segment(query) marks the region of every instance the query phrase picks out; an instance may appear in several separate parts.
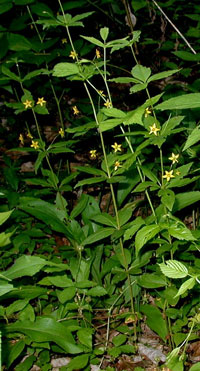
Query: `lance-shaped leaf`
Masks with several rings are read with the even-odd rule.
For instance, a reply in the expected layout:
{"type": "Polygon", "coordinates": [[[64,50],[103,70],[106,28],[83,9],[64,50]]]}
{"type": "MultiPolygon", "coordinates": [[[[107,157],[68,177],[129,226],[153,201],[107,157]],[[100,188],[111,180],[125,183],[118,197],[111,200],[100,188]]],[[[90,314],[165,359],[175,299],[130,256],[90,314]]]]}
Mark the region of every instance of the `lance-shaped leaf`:
{"type": "Polygon", "coordinates": [[[184,282],[179,289],[176,295],[175,294],[175,298],[183,294],[188,290],[193,288],[195,284],[196,280],[195,277],[193,277],[189,279],[184,282]]]}
{"type": "Polygon", "coordinates": [[[158,110],[165,110],[186,109],[199,108],[200,106],[200,93],[189,93],[191,94],[186,94],[176,97],[171,98],[156,106],[154,108],[158,110]]]}
{"type": "Polygon", "coordinates": [[[149,225],[144,227],[140,230],[137,232],[135,240],[136,255],[138,255],[139,252],[142,247],[157,234],[159,233],[160,228],[159,226],[155,224],[156,225],[149,225]]]}
{"type": "Polygon", "coordinates": [[[164,263],[159,264],[161,270],[164,275],[170,278],[185,278],[188,274],[188,270],[186,266],[180,262],[176,260],[169,260],[164,263]]]}
{"type": "Polygon", "coordinates": [[[115,230],[115,228],[103,228],[101,229],[100,229],[96,232],[93,234],[89,236],[84,240],[82,244],[85,245],[94,243],[103,239],[113,234],[115,230]]]}
{"type": "Polygon", "coordinates": [[[183,149],[183,151],[184,151],[189,148],[193,145],[197,143],[198,141],[199,143],[200,137],[200,126],[197,126],[191,133],[188,137],[183,149]]]}

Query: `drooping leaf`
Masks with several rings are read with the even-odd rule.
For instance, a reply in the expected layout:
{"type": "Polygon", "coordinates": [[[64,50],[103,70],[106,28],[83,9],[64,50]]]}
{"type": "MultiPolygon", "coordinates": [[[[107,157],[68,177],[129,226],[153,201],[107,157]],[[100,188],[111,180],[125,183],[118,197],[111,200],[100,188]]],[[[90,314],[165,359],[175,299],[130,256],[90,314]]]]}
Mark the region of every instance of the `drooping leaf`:
{"type": "Polygon", "coordinates": [[[193,277],[189,279],[184,282],[179,289],[176,295],[175,294],[175,298],[183,294],[188,290],[193,288],[196,282],[196,279],[193,277]]]}

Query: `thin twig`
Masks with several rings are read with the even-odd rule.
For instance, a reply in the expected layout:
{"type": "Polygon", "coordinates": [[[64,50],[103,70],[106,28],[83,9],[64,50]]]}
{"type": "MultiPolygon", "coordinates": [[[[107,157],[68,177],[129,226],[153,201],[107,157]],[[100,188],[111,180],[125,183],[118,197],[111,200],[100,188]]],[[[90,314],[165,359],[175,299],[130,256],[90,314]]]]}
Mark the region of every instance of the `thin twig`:
{"type": "Polygon", "coordinates": [[[193,53],[196,54],[196,52],[185,37],[184,36],[175,25],[169,18],[162,9],[157,3],[155,0],[152,0],[152,1],[164,16],[176,31],[185,42],[193,53]]]}

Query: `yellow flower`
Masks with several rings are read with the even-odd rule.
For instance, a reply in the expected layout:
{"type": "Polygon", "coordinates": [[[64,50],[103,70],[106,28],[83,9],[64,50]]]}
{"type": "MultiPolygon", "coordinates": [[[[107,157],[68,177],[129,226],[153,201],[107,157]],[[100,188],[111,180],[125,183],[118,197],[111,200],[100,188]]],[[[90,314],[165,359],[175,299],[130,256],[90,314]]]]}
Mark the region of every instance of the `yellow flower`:
{"type": "Polygon", "coordinates": [[[38,98],[38,100],[36,104],[41,105],[39,106],[44,106],[42,105],[46,104],[46,102],[43,97],[42,98],[38,98]]]}
{"type": "Polygon", "coordinates": [[[116,142],[112,145],[111,146],[114,150],[115,154],[117,151],[122,151],[121,145],[122,146],[121,144],[117,144],[116,142]]]}
{"type": "Polygon", "coordinates": [[[32,103],[33,103],[31,100],[27,100],[24,102],[23,103],[26,109],[30,107],[31,108],[32,107],[32,103]]]}
{"type": "Polygon", "coordinates": [[[77,58],[78,56],[78,55],[75,51],[71,51],[69,57],[71,57],[73,60],[77,58]]]}
{"type": "Polygon", "coordinates": [[[20,142],[23,146],[24,144],[24,138],[22,134],[20,134],[18,139],[19,139],[20,142]]]}
{"type": "Polygon", "coordinates": [[[97,156],[96,151],[97,150],[90,150],[89,154],[90,152],[90,156],[92,159],[96,159],[97,156]]]}
{"type": "Polygon", "coordinates": [[[116,171],[119,167],[123,167],[122,166],[119,161],[116,161],[115,164],[114,170],[116,171]]]}
{"type": "Polygon", "coordinates": [[[155,126],[157,125],[154,123],[153,126],[150,126],[150,130],[149,134],[153,134],[152,133],[157,136],[158,133],[157,132],[161,130],[155,126]]]}
{"type": "Polygon", "coordinates": [[[111,102],[107,99],[107,100],[104,104],[105,107],[107,108],[111,108],[112,106],[111,102]]]}
{"type": "Polygon", "coordinates": [[[149,108],[148,106],[145,110],[145,118],[149,117],[147,116],[150,115],[152,113],[150,109],[149,108]]]}
{"type": "Polygon", "coordinates": [[[98,90],[99,95],[102,95],[100,96],[105,97],[106,96],[103,92],[102,90],[98,90]]]}
{"type": "Polygon", "coordinates": [[[65,38],[64,38],[60,41],[62,41],[62,45],[63,44],[67,43],[67,39],[65,38]]]}
{"type": "Polygon", "coordinates": [[[176,173],[177,177],[178,176],[182,173],[181,172],[177,170],[176,173]]]}
{"type": "Polygon", "coordinates": [[[166,178],[167,181],[170,181],[170,179],[175,177],[173,174],[173,170],[169,171],[165,171],[165,175],[163,175],[163,178],[166,178]]]}
{"type": "Polygon", "coordinates": [[[29,131],[26,135],[28,138],[33,139],[33,137],[29,131]]]}
{"type": "Polygon", "coordinates": [[[73,109],[73,113],[74,115],[78,115],[80,112],[77,107],[78,106],[73,106],[72,109],[73,109]]]}
{"type": "Polygon", "coordinates": [[[63,128],[60,128],[58,133],[60,134],[61,138],[64,138],[65,134],[64,136],[64,132],[63,128]]]}
{"type": "Polygon", "coordinates": [[[101,58],[101,55],[99,50],[97,48],[96,51],[96,57],[97,59],[101,58]]]}
{"type": "Polygon", "coordinates": [[[177,162],[178,163],[179,154],[175,155],[173,152],[170,158],[169,156],[169,160],[173,161],[172,162],[172,164],[175,164],[177,162]]]}
{"type": "Polygon", "coordinates": [[[32,144],[29,146],[35,149],[38,149],[39,147],[38,141],[33,141],[32,139],[32,144]]]}

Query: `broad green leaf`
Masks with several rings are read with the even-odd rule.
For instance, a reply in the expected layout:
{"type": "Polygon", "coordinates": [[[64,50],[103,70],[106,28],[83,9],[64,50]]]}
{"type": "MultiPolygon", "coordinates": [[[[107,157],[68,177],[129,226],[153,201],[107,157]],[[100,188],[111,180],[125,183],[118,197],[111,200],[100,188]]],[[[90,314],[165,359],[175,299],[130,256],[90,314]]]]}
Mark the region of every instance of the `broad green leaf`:
{"type": "Polygon", "coordinates": [[[5,277],[9,278],[10,279],[14,279],[25,276],[32,276],[41,270],[41,269],[44,265],[48,263],[46,260],[39,257],[33,256],[24,255],[17,259],[10,269],[4,272],[5,277]]]}
{"type": "Polygon", "coordinates": [[[93,330],[90,328],[83,328],[81,329],[77,332],[77,334],[78,338],[81,344],[82,344],[91,350],[92,350],[92,338],[93,330]]]}
{"type": "Polygon", "coordinates": [[[29,300],[25,300],[27,299],[23,300],[19,300],[15,301],[6,308],[6,314],[8,317],[14,313],[15,313],[22,310],[23,308],[24,310],[24,307],[28,304],[29,300]]]}
{"type": "Polygon", "coordinates": [[[103,214],[99,214],[92,216],[92,218],[91,219],[98,223],[102,224],[116,228],[117,228],[117,226],[116,219],[109,214],[105,213],[101,213],[103,214]]]}
{"type": "Polygon", "coordinates": [[[178,223],[180,224],[175,224],[169,227],[168,230],[170,235],[180,240],[193,241],[197,240],[196,239],[192,234],[192,233],[185,225],[178,223]]]}
{"type": "Polygon", "coordinates": [[[200,106],[200,93],[189,93],[191,94],[186,94],[179,96],[171,98],[158,105],[154,107],[157,110],[165,110],[186,109],[199,108],[200,106]]]}
{"type": "Polygon", "coordinates": [[[137,84],[130,88],[130,93],[135,93],[139,91],[143,90],[147,88],[147,83],[139,83],[141,84],[137,84]]]}
{"type": "Polygon", "coordinates": [[[18,321],[12,324],[7,325],[5,329],[6,333],[18,332],[27,335],[31,340],[39,343],[42,342],[46,342],[51,341],[55,343],[63,349],[68,353],[75,354],[82,352],[81,347],[77,346],[72,335],[63,324],[58,322],[52,318],[41,318],[37,317],[35,322],[28,321],[20,322],[18,321]]]}
{"type": "Polygon", "coordinates": [[[9,49],[13,51],[26,51],[31,49],[31,44],[28,40],[28,39],[24,37],[25,36],[19,34],[9,33],[8,35],[8,39],[9,49]]]}
{"type": "Polygon", "coordinates": [[[87,366],[89,357],[89,355],[85,354],[82,355],[74,357],[69,363],[68,362],[67,369],[68,371],[72,371],[74,370],[86,368],[84,367],[87,366]]]}
{"type": "Polygon", "coordinates": [[[103,108],[102,111],[107,117],[121,118],[125,118],[126,117],[126,113],[119,109],[115,108],[111,108],[107,109],[108,108],[103,108]]]}
{"type": "Polygon", "coordinates": [[[100,31],[100,35],[104,42],[105,40],[106,42],[109,32],[109,28],[105,27],[103,28],[101,28],[100,31]]]}
{"type": "Polygon", "coordinates": [[[91,43],[100,47],[104,48],[104,43],[97,39],[93,37],[89,37],[81,35],[80,36],[91,43]]]}
{"type": "Polygon", "coordinates": [[[56,292],[59,300],[61,303],[62,304],[63,304],[68,301],[72,299],[75,296],[76,292],[76,288],[74,287],[68,287],[61,291],[58,291],[56,292]]]}
{"type": "Polygon", "coordinates": [[[119,334],[121,335],[114,336],[112,340],[113,344],[117,347],[125,343],[127,339],[127,336],[123,334],[119,334]]]}
{"type": "Polygon", "coordinates": [[[107,237],[113,234],[115,230],[115,228],[103,228],[101,229],[100,229],[96,232],[93,234],[89,236],[84,240],[82,244],[85,245],[94,243],[107,237]]]}
{"type": "Polygon", "coordinates": [[[74,63],[71,63],[63,62],[55,65],[53,69],[53,76],[60,77],[64,77],[79,74],[79,70],[78,66],[74,63]]]}
{"type": "Polygon", "coordinates": [[[9,353],[7,354],[6,365],[9,368],[14,361],[22,352],[25,346],[25,344],[24,340],[19,340],[15,342],[14,343],[9,349],[9,353]]]}
{"type": "Polygon", "coordinates": [[[145,288],[157,288],[161,287],[166,286],[166,281],[163,277],[158,275],[159,274],[153,273],[144,273],[143,275],[138,278],[137,283],[141,286],[145,288]]]}
{"type": "Polygon", "coordinates": [[[188,290],[193,288],[196,282],[196,279],[193,277],[189,279],[184,282],[179,289],[176,295],[175,294],[175,299],[178,295],[179,296],[183,294],[188,290]]]}
{"type": "Polygon", "coordinates": [[[175,201],[175,193],[172,191],[168,189],[163,189],[158,192],[158,195],[161,196],[161,201],[164,206],[167,207],[168,210],[172,211],[173,206],[175,201]]]}
{"type": "Polygon", "coordinates": [[[197,143],[198,141],[199,143],[200,137],[200,126],[197,126],[191,133],[188,137],[183,149],[183,151],[184,151],[189,148],[193,145],[197,143]]]}
{"type": "Polygon", "coordinates": [[[188,274],[188,270],[185,265],[180,262],[176,260],[169,260],[164,263],[159,264],[159,266],[161,270],[164,275],[170,278],[185,278],[188,274]]]}
{"type": "Polygon", "coordinates": [[[132,208],[128,207],[124,207],[124,208],[118,211],[118,214],[120,226],[123,226],[131,217],[133,212],[132,208]]]}
{"type": "Polygon", "coordinates": [[[181,59],[185,61],[198,61],[196,62],[200,61],[200,53],[194,54],[189,52],[183,51],[175,51],[177,52],[172,52],[174,55],[181,59]]]}
{"type": "Polygon", "coordinates": [[[192,367],[191,367],[189,371],[199,371],[200,369],[200,362],[195,363],[192,367]]]}
{"type": "Polygon", "coordinates": [[[166,71],[159,73],[155,74],[148,79],[148,83],[149,82],[162,79],[166,78],[180,71],[177,68],[176,70],[172,70],[166,71]]]}
{"type": "Polygon", "coordinates": [[[99,127],[101,131],[102,132],[113,129],[115,127],[123,123],[124,119],[125,118],[112,118],[114,119],[110,119],[103,121],[102,121],[99,123],[99,127]]]}
{"type": "Polygon", "coordinates": [[[146,305],[141,305],[140,308],[141,312],[145,314],[147,317],[147,325],[154,331],[165,341],[168,334],[168,330],[167,328],[165,318],[164,320],[162,314],[158,308],[152,305],[144,304],[146,305]]]}
{"type": "Polygon", "coordinates": [[[10,210],[12,211],[0,212],[0,225],[1,225],[9,218],[13,211],[14,210],[10,210]]]}
{"type": "Polygon", "coordinates": [[[1,280],[0,283],[0,296],[4,295],[8,293],[14,289],[13,285],[11,284],[5,283],[5,281],[1,280]]]}
{"type": "Polygon", "coordinates": [[[100,286],[95,286],[97,287],[92,288],[87,291],[87,295],[94,297],[97,296],[97,297],[107,295],[107,291],[105,290],[106,289],[100,286]]]}
{"type": "Polygon", "coordinates": [[[136,235],[135,240],[136,256],[137,256],[141,248],[150,240],[157,234],[158,234],[160,229],[158,225],[149,225],[142,228],[142,229],[138,231],[136,235]]]}
{"type": "Polygon", "coordinates": [[[132,68],[131,73],[133,77],[145,83],[148,79],[151,74],[151,69],[138,64],[136,66],[132,68]]]}
{"type": "Polygon", "coordinates": [[[200,192],[198,191],[190,191],[192,192],[188,192],[177,194],[175,198],[175,203],[173,208],[173,212],[179,211],[188,206],[190,206],[194,203],[200,200],[200,192]]]}

